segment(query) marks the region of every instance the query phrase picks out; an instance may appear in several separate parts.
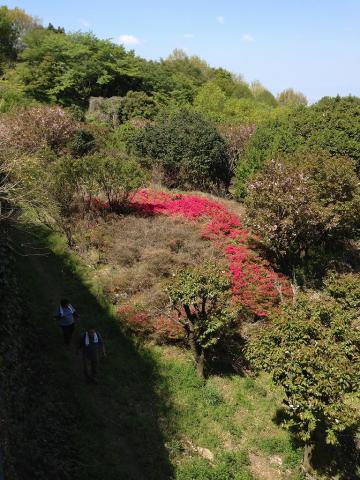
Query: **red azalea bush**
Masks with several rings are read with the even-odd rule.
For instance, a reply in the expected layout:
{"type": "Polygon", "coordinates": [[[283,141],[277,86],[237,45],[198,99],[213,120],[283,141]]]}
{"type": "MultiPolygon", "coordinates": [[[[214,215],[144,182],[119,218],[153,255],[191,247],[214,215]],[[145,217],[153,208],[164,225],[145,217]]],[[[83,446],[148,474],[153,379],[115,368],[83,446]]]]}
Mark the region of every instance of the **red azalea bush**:
{"type": "Polygon", "coordinates": [[[185,336],[184,328],[180,323],[177,315],[172,312],[169,316],[163,314],[159,315],[153,322],[153,336],[157,343],[165,343],[170,341],[174,342],[178,342],[183,340],[185,336]]]}
{"type": "Polygon", "coordinates": [[[126,304],[119,307],[117,312],[128,331],[142,337],[152,337],[157,343],[172,342],[177,342],[183,340],[184,336],[184,330],[178,319],[178,316],[172,312],[169,316],[161,314],[155,318],[151,318],[146,312],[142,311],[131,305],[126,304]]]}
{"type": "Polygon", "coordinates": [[[206,198],[193,195],[173,194],[162,192],[154,192],[147,190],[140,190],[133,198],[132,207],[136,212],[155,215],[160,214],[174,216],[181,216],[191,220],[203,219],[208,220],[202,230],[202,236],[215,243],[223,249],[224,253],[229,260],[229,268],[232,280],[232,290],[236,299],[256,315],[262,317],[268,315],[269,311],[285,299],[291,297],[292,293],[288,280],[282,275],[274,271],[266,260],[262,259],[252,248],[257,237],[253,236],[249,231],[241,227],[241,223],[237,215],[231,212],[224,206],[219,203],[206,198]]]}
{"type": "Polygon", "coordinates": [[[152,333],[152,328],[151,321],[147,314],[142,311],[138,311],[134,306],[127,304],[120,306],[117,312],[122,320],[126,328],[132,333],[134,333],[140,336],[147,336],[152,333]]]}
{"type": "MultiPolygon", "coordinates": [[[[198,226],[201,220],[200,234],[203,238],[208,240],[221,250],[228,261],[231,280],[231,286],[234,300],[242,305],[256,317],[266,317],[284,301],[292,297],[292,291],[290,283],[286,277],[274,271],[266,260],[261,257],[256,251],[256,243],[259,239],[248,230],[243,228],[239,217],[234,213],[230,211],[222,204],[204,197],[187,194],[174,194],[143,189],[135,193],[129,206],[132,211],[139,215],[163,215],[184,218],[198,226]]],[[[166,339],[177,340],[183,337],[183,332],[177,321],[164,316],[156,318],[143,312],[137,312],[125,305],[119,309],[119,313],[124,321],[131,331],[141,335],[149,335],[161,341],[166,339]]],[[[92,205],[99,210],[104,209],[108,206],[99,200],[93,200],[92,205]]]]}

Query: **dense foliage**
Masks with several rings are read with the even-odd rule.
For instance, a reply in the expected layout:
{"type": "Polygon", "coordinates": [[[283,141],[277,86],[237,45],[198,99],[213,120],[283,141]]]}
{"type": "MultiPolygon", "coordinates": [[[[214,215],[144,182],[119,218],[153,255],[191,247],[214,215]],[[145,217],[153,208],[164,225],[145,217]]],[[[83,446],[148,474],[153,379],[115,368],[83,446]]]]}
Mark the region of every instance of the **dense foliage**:
{"type": "Polygon", "coordinates": [[[228,186],[230,179],[230,174],[228,158],[225,142],[212,125],[197,114],[185,109],[161,114],[154,123],[146,125],[133,139],[135,150],[138,155],[147,158],[151,167],[160,168],[163,172],[165,186],[205,190],[219,190],[228,186]]]}
{"type": "Polygon", "coordinates": [[[293,427],[302,440],[306,443],[304,466],[307,470],[311,469],[312,451],[321,433],[325,433],[327,442],[336,443],[338,433],[357,423],[357,414],[350,404],[348,394],[352,392],[359,392],[360,355],[359,346],[359,330],[354,328],[357,315],[356,308],[345,308],[330,296],[322,294],[309,294],[305,296],[300,296],[295,304],[286,308],[281,316],[276,316],[255,334],[249,347],[249,355],[257,366],[272,373],[274,382],[282,386],[286,397],[284,404],[289,417],[288,425],[293,427]]]}
{"type": "Polygon", "coordinates": [[[282,267],[289,270],[301,260],[312,254],[311,249],[324,249],[331,243],[355,236],[360,226],[359,219],[360,193],[359,182],[355,172],[354,161],[344,157],[331,157],[327,154],[312,154],[311,153],[269,162],[248,184],[249,193],[246,200],[249,221],[254,230],[261,236],[265,245],[282,267]]]}
{"type": "Polygon", "coordinates": [[[333,98],[327,97],[307,108],[301,107],[283,113],[274,119],[270,120],[259,127],[249,143],[244,156],[238,164],[236,175],[236,195],[241,198],[244,194],[246,182],[251,173],[257,170],[267,161],[272,159],[280,154],[293,154],[309,150],[326,150],[329,154],[337,156],[347,156],[355,161],[357,173],[360,167],[360,145],[358,140],[360,133],[360,100],[356,97],[339,97],[333,98]]]}
{"type": "Polygon", "coordinates": [[[64,34],[45,29],[34,29],[28,33],[24,39],[25,46],[19,57],[19,62],[16,68],[16,76],[25,86],[26,94],[40,101],[51,101],[65,105],[76,104],[85,106],[90,96],[94,95],[107,96],[123,94],[140,84],[139,63],[134,54],[125,52],[124,48],[116,45],[106,40],[99,40],[91,34],[64,34]]]}

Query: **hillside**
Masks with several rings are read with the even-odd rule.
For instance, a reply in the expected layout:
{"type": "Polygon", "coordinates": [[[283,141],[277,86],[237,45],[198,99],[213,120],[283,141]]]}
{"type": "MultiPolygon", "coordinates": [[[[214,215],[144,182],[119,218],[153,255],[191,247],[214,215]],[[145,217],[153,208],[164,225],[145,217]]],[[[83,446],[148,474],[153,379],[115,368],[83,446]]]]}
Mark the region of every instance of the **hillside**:
{"type": "MultiPolygon", "coordinates": [[[[168,330],[169,323],[160,323],[151,333],[148,323],[129,319],[118,307],[123,302],[149,307],[147,319],[159,318],[167,305],[162,286],[173,266],[221,258],[221,250],[208,239],[200,237],[209,218],[200,211],[186,209],[187,217],[180,213],[179,198],[199,199],[198,205],[214,205],[214,199],[208,200],[205,196],[163,194],[159,192],[139,196],[147,202],[134,202],[138,210],[124,216],[100,216],[91,228],[80,219],[75,253],[70,251],[59,236],[45,231],[22,231],[19,269],[33,324],[46,341],[41,356],[51,371],[51,382],[47,385],[49,398],[60,395],[63,408],[71,413],[73,425],[64,440],[71,451],[71,458],[66,448],[56,478],[66,478],[69,474],[77,478],[182,479],[298,479],[302,455],[301,445],[280,426],[284,416],[281,389],[275,388],[266,374],[256,378],[231,370],[215,371],[205,382],[198,377],[189,351],[184,348],[181,332],[168,330]],[[94,323],[106,339],[108,355],[102,365],[99,385],[83,385],[80,359],[72,350],[65,351],[56,325],[51,316],[61,296],[68,296],[81,314],[76,334],[94,323]],[[172,205],[169,209],[177,212],[174,217],[164,216],[160,198],[172,205]],[[154,216],[152,212],[151,203],[162,213],[154,216]],[[145,205],[148,214],[139,211],[139,205],[145,205]],[[135,331],[137,337],[127,336],[135,331]],[[170,339],[173,345],[163,344],[170,339]],[[139,334],[145,341],[139,342],[139,334]]],[[[45,457],[40,475],[44,475],[53,459],[45,457]]],[[[323,450],[318,460],[328,471],[327,458],[323,450]]],[[[50,456],[53,439],[49,439],[43,451],[50,456]]],[[[229,209],[237,204],[216,202],[219,207],[229,209]]],[[[224,269],[229,262],[223,259],[224,269]]]]}
{"type": "MultiPolygon", "coordinates": [[[[301,459],[301,451],[293,446],[290,436],[277,424],[276,417],[281,415],[281,397],[265,376],[255,380],[234,374],[214,375],[205,383],[198,378],[189,354],[180,347],[135,344],[122,333],[118,317],[113,315],[111,306],[93,295],[98,289],[99,277],[65,248],[57,237],[49,237],[54,253],[47,254],[46,244],[39,244],[43,255],[26,257],[26,261],[21,263],[22,278],[29,298],[36,298],[36,308],[31,309],[31,314],[50,342],[43,356],[51,363],[55,378],[51,386],[56,390],[66,389],[65,404],[71,403],[75,421],[75,431],[70,441],[75,464],[76,478],[100,478],[167,479],[173,477],[179,479],[201,478],[234,479],[297,478],[296,469],[301,459]],[[95,321],[106,339],[109,354],[102,367],[100,386],[83,386],[80,360],[71,352],[64,352],[60,344],[60,335],[51,317],[59,296],[68,295],[81,314],[78,331],[95,321]]],[[[139,232],[148,236],[147,247],[152,241],[158,244],[157,255],[151,252],[154,261],[163,259],[161,232],[165,225],[160,218],[158,230],[153,224],[142,226],[139,232]]],[[[28,237],[26,254],[39,247],[38,241],[28,237]]],[[[191,237],[184,239],[184,248],[193,246],[191,237]]],[[[158,270],[152,274],[161,278],[162,271],[158,270]]],[[[119,239],[123,230],[118,229],[119,239]]]]}
{"type": "MultiPolygon", "coordinates": [[[[360,322],[360,98],[353,96],[325,97],[309,106],[305,96],[289,87],[275,96],[257,80],[249,83],[240,75],[177,49],[161,60],[147,60],[116,41],[42,22],[19,8],[0,7],[0,311],[0,479],[11,480],[297,480],[354,480],[360,477],[360,322]]],[[[253,36],[245,33],[240,41],[250,49],[258,47],[253,36]]],[[[217,26],[225,31],[224,16],[216,17],[217,26]]],[[[121,35],[124,41],[140,42],[134,35],[121,35]]]]}

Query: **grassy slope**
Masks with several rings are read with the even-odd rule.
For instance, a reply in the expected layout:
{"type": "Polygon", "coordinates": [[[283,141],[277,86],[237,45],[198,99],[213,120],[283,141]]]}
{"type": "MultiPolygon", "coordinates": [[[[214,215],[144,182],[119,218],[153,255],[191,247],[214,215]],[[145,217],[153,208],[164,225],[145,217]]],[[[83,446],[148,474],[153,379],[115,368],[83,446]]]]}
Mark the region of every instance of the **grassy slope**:
{"type": "MultiPolygon", "coordinates": [[[[85,267],[73,256],[68,254],[60,239],[53,237],[42,242],[50,242],[53,253],[46,255],[21,257],[20,267],[28,297],[36,299],[31,308],[31,316],[46,332],[49,347],[46,354],[57,373],[57,384],[52,387],[67,392],[64,396],[75,411],[77,418],[75,432],[71,438],[76,465],[73,478],[96,480],[126,479],[229,480],[297,478],[296,470],[300,462],[301,451],[292,445],[289,435],[277,425],[275,420],[280,404],[279,394],[265,377],[255,380],[235,376],[213,376],[205,385],[198,379],[188,353],[173,347],[138,347],[122,334],[117,322],[104,302],[97,298],[85,267]],[[109,354],[103,366],[102,381],[98,387],[83,385],[80,360],[73,352],[65,351],[61,343],[61,337],[51,317],[60,296],[68,296],[81,314],[80,328],[96,322],[105,337],[109,354]]],[[[47,246],[30,236],[22,253],[33,253],[35,248],[47,246]]]]}

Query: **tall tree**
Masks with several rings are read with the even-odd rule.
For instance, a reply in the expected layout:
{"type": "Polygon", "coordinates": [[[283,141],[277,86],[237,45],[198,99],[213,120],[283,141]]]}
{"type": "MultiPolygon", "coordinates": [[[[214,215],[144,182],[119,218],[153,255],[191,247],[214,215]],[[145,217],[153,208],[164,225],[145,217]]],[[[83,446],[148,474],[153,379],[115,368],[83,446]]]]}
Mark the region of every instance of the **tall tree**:
{"type": "Polygon", "coordinates": [[[124,48],[106,40],[100,40],[90,33],[82,34],[83,33],[66,34],[46,29],[34,29],[24,37],[25,48],[20,55],[20,64],[16,67],[17,76],[25,85],[25,90],[28,95],[40,101],[53,101],[65,105],[76,104],[85,106],[90,96],[110,96],[127,94],[126,91],[139,89],[142,83],[140,67],[140,62],[135,56],[133,52],[126,52],[124,48]]]}

